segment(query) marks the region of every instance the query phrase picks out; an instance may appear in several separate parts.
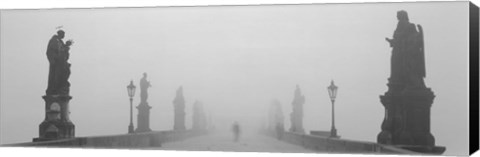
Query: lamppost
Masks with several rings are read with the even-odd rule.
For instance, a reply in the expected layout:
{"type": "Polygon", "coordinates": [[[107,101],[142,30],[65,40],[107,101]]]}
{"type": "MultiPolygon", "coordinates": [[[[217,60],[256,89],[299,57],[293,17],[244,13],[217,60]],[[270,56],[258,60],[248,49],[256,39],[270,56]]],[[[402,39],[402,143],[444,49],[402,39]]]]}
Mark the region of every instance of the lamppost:
{"type": "Polygon", "coordinates": [[[334,85],[334,81],[332,79],[330,86],[327,88],[328,90],[332,105],[332,125],[330,133],[331,133],[330,137],[334,137],[334,138],[338,137],[337,134],[337,132],[335,128],[334,111],[334,104],[337,93],[337,91],[338,87],[334,85]]]}
{"type": "Polygon", "coordinates": [[[130,85],[127,86],[128,95],[130,98],[130,123],[128,129],[128,133],[134,133],[134,129],[132,115],[133,114],[132,111],[132,107],[133,97],[135,94],[135,88],[137,88],[133,85],[133,81],[131,79],[130,85]]]}

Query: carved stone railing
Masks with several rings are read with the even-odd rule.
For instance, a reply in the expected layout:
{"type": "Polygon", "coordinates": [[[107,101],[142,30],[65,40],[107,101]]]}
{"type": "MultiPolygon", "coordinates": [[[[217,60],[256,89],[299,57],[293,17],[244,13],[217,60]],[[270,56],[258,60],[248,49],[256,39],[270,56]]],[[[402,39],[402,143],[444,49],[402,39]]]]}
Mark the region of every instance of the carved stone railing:
{"type": "Polygon", "coordinates": [[[101,136],[81,137],[66,139],[50,141],[40,142],[32,142],[22,143],[3,145],[1,146],[14,147],[24,147],[28,146],[41,147],[70,147],[93,148],[134,148],[157,147],[161,147],[162,143],[182,140],[196,136],[203,135],[209,133],[205,130],[188,130],[184,131],[154,131],[150,132],[129,134],[101,136]]]}
{"type": "MultiPolygon", "coordinates": [[[[385,145],[372,142],[356,141],[337,138],[330,138],[326,136],[318,136],[305,134],[301,134],[292,132],[283,132],[283,134],[280,138],[280,140],[286,142],[297,145],[303,146],[303,147],[321,152],[347,153],[352,153],[375,154],[409,154],[411,155],[420,154],[420,153],[398,148],[393,146],[385,145]]],[[[262,134],[269,136],[273,138],[279,138],[274,131],[263,131],[262,134]]]]}

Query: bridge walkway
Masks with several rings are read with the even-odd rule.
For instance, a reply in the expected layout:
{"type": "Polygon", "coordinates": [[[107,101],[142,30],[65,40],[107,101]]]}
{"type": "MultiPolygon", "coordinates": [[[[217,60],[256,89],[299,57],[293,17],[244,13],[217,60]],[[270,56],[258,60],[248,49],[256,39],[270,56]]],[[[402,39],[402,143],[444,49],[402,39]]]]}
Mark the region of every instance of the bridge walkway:
{"type": "Polygon", "coordinates": [[[247,152],[271,152],[294,153],[314,153],[315,151],[304,148],[300,146],[287,143],[267,136],[261,135],[255,132],[250,132],[242,133],[238,142],[233,141],[233,133],[226,131],[218,131],[205,135],[191,138],[179,141],[171,142],[162,144],[162,146],[158,148],[146,148],[149,149],[172,150],[202,151],[224,151],[247,152]]]}

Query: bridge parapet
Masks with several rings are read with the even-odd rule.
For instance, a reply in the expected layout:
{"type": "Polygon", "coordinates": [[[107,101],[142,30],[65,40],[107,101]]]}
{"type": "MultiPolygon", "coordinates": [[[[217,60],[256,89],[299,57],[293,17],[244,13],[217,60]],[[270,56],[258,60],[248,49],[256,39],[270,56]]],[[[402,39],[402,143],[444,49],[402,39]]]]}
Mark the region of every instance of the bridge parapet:
{"type": "MultiPolygon", "coordinates": [[[[378,154],[410,154],[412,155],[420,153],[398,148],[397,147],[380,144],[372,142],[358,141],[350,140],[335,138],[331,138],[324,136],[317,136],[305,134],[296,133],[292,132],[284,132],[280,140],[293,144],[302,146],[306,148],[323,152],[348,153],[355,153],[378,154]]],[[[268,131],[264,132],[267,136],[276,137],[275,132],[268,131]]]]}
{"type": "Polygon", "coordinates": [[[25,146],[48,147],[71,147],[94,148],[134,148],[157,147],[161,147],[162,142],[163,143],[182,140],[196,136],[203,135],[209,133],[205,130],[186,130],[184,131],[156,131],[140,133],[117,135],[100,136],[82,137],[50,141],[40,142],[33,142],[4,145],[3,146],[25,146]]]}

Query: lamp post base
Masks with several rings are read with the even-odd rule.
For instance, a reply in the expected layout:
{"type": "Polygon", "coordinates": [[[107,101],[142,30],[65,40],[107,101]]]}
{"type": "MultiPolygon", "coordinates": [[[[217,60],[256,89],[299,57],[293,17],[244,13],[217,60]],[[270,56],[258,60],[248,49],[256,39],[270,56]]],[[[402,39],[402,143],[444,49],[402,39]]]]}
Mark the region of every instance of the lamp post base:
{"type": "Polygon", "coordinates": [[[337,135],[337,130],[334,128],[332,128],[330,132],[330,138],[338,138],[341,137],[337,135]]]}
{"type": "Polygon", "coordinates": [[[132,123],[128,126],[128,132],[129,134],[134,133],[134,127],[132,123]]]}

